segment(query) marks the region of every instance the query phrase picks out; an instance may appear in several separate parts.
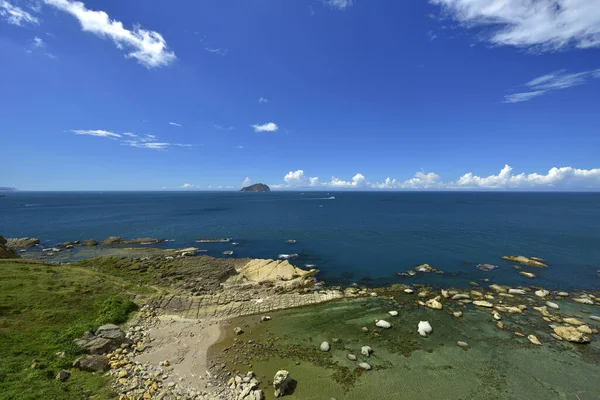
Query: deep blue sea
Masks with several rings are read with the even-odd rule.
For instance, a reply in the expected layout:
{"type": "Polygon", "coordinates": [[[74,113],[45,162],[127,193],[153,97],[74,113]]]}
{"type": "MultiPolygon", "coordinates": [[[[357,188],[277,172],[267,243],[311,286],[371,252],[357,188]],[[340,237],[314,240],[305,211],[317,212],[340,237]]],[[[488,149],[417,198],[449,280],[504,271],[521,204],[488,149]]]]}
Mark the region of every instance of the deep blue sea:
{"type": "Polygon", "coordinates": [[[300,257],[293,261],[296,265],[316,264],[321,271],[320,277],[330,284],[355,282],[374,285],[393,283],[430,283],[448,286],[465,286],[469,281],[487,278],[499,284],[530,285],[569,289],[580,288],[591,289],[600,287],[597,271],[600,267],[600,194],[590,193],[393,192],[274,192],[270,193],[200,192],[103,192],[67,193],[15,192],[0,198],[0,234],[9,237],[37,237],[46,245],[55,245],[60,241],[121,236],[125,238],[154,237],[175,240],[161,246],[176,247],[197,247],[208,250],[209,255],[220,256],[224,250],[234,250],[236,257],[274,258],[283,253],[299,253],[300,257]],[[537,274],[538,278],[532,280],[522,277],[501,255],[524,255],[544,258],[550,266],[546,269],[524,268],[537,274]],[[396,275],[423,262],[445,271],[444,275],[429,274],[409,278],[396,275]],[[194,243],[197,237],[231,237],[241,245],[194,243]],[[491,263],[500,267],[485,273],[474,266],[479,263],[491,263]],[[296,244],[285,243],[289,239],[297,240],[296,244]]]}

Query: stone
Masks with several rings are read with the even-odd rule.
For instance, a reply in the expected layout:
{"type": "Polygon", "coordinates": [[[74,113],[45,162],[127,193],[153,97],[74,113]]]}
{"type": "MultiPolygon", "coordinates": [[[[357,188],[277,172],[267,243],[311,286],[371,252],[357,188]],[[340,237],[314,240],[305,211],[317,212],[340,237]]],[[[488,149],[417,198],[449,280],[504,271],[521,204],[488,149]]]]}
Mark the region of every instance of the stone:
{"type": "Polygon", "coordinates": [[[523,333],[519,332],[514,332],[515,335],[519,337],[524,337],[525,335],[523,333]]]}
{"type": "Polygon", "coordinates": [[[388,322],[384,320],[377,320],[375,324],[376,326],[380,328],[387,329],[391,328],[391,324],[388,322]]]}
{"type": "Polygon", "coordinates": [[[119,377],[117,378],[124,378],[128,376],[128,374],[127,370],[123,370],[119,371],[119,372],[117,376],[119,377]]]}
{"type": "Polygon", "coordinates": [[[535,335],[528,335],[527,337],[530,342],[536,345],[540,345],[541,347],[542,343],[539,340],[535,335]]]}
{"type": "Polygon", "coordinates": [[[353,354],[349,354],[348,353],[347,358],[352,361],[356,361],[357,360],[357,356],[353,354]]]}
{"type": "Polygon", "coordinates": [[[520,275],[524,276],[530,279],[536,278],[536,275],[532,273],[523,271],[519,271],[520,275]]]}
{"type": "Polygon", "coordinates": [[[562,337],[561,337],[555,333],[551,333],[551,336],[557,340],[561,341],[563,340],[562,337]]]}
{"type": "Polygon", "coordinates": [[[536,257],[529,258],[529,257],[522,256],[518,255],[520,256],[502,256],[503,259],[514,262],[524,265],[535,267],[547,267],[547,265],[543,263],[536,257]]]}
{"type": "Polygon", "coordinates": [[[111,340],[105,338],[95,337],[90,340],[86,340],[80,341],[77,338],[75,342],[92,354],[102,354],[107,353],[115,349],[118,345],[111,340]]]}
{"type": "Polygon", "coordinates": [[[473,302],[473,304],[479,307],[493,308],[493,304],[487,301],[479,300],[477,300],[473,302]]]}
{"type": "Polygon", "coordinates": [[[457,347],[458,346],[462,348],[468,348],[469,346],[467,342],[462,341],[458,341],[457,343],[457,347]]]}
{"type": "Polygon", "coordinates": [[[591,299],[584,297],[580,298],[576,298],[572,299],[574,301],[578,303],[583,304],[593,305],[594,303],[591,299]]]}
{"type": "Polygon", "coordinates": [[[444,298],[449,298],[449,294],[447,290],[443,289],[442,288],[441,293],[444,298]]]}
{"type": "Polygon", "coordinates": [[[364,332],[369,332],[369,329],[366,327],[361,327],[361,331],[364,332]]]}
{"type": "Polygon", "coordinates": [[[549,295],[551,293],[547,290],[541,289],[540,290],[536,290],[534,294],[538,297],[543,298],[549,295]]]}
{"type": "Polygon", "coordinates": [[[496,326],[500,329],[504,329],[504,325],[502,321],[498,321],[496,324],[496,326]]]}
{"type": "Polygon", "coordinates": [[[361,348],[361,354],[365,356],[369,357],[373,350],[370,346],[364,346],[362,347],[361,348]]]}
{"type": "Polygon", "coordinates": [[[554,333],[563,339],[571,342],[578,343],[590,343],[590,338],[586,336],[576,328],[569,326],[559,326],[554,329],[554,333]]]}
{"type": "Polygon", "coordinates": [[[452,296],[452,300],[459,300],[466,299],[470,299],[470,298],[469,294],[460,293],[452,296]]]}
{"type": "Polygon", "coordinates": [[[73,363],[73,367],[77,368],[82,371],[93,372],[109,370],[109,361],[107,357],[103,355],[88,355],[79,358],[73,363]]]}
{"type": "Polygon", "coordinates": [[[262,316],[261,318],[261,322],[263,322],[270,321],[271,319],[271,317],[269,316],[262,316]]]}
{"type": "Polygon", "coordinates": [[[320,351],[324,352],[328,352],[330,349],[330,344],[327,342],[325,341],[321,343],[320,347],[320,351]]]}
{"type": "Polygon", "coordinates": [[[516,289],[511,288],[508,292],[510,294],[521,295],[525,295],[526,293],[526,291],[522,289],[516,289]]]}
{"type": "Polygon", "coordinates": [[[428,321],[420,321],[418,325],[417,331],[421,336],[425,337],[433,331],[432,327],[429,323],[428,321]]]}
{"type": "Polygon", "coordinates": [[[99,244],[97,240],[93,239],[87,239],[89,240],[84,240],[81,244],[81,246],[91,247],[96,246],[99,244]]]}
{"type": "Polygon", "coordinates": [[[398,311],[390,311],[387,313],[391,316],[396,316],[398,315],[398,311]]]}
{"type": "Polygon", "coordinates": [[[496,284],[493,284],[489,286],[489,288],[498,293],[505,293],[506,291],[506,289],[501,286],[500,286],[496,284]]]}
{"type": "Polygon", "coordinates": [[[425,303],[428,308],[440,310],[443,309],[443,306],[441,302],[439,302],[438,298],[434,298],[429,300],[425,303]]]}
{"type": "Polygon", "coordinates": [[[533,307],[534,310],[540,312],[542,316],[547,317],[551,317],[552,315],[547,311],[547,307],[545,306],[541,306],[543,307],[533,307]]]}
{"type": "Polygon", "coordinates": [[[406,288],[408,289],[404,289],[404,293],[409,294],[413,294],[414,292],[414,290],[410,289],[406,288]]]}
{"type": "Polygon", "coordinates": [[[600,316],[590,315],[589,318],[593,320],[598,321],[600,322],[600,316]]]}
{"type": "Polygon", "coordinates": [[[494,319],[497,321],[501,320],[501,317],[499,313],[495,311],[493,311],[492,314],[494,319]]]}
{"type": "Polygon", "coordinates": [[[585,334],[589,334],[589,335],[593,334],[593,332],[591,328],[589,326],[585,325],[581,325],[577,327],[577,330],[585,334]]]}
{"type": "Polygon", "coordinates": [[[359,362],[359,367],[365,370],[370,370],[372,369],[371,365],[365,362],[361,362],[360,364],[359,362]]]}
{"type": "Polygon", "coordinates": [[[102,338],[120,341],[122,342],[125,338],[126,335],[124,331],[120,329],[117,325],[111,324],[107,324],[101,326],[96,330],[95,335],[102,338]]]}
{"type": "Polygon", "coordinates": [[[463,316],[463,312],[461,311],[455,311],[454,313],[453,311],[453,316],[457,318],[459,318],[463,316]]]}
{"type": "Polygon", "coordinates": [[[235,327],[233,331],[236,335],[240,335],[241,334],[245,332],[239,327],[235,327]]]}
{"type": "Polygon", "coordinates": [[[291,385],[292,381],[289,375],[289,372],[285,370],[279,370],[275,375],[273,381],[274,393],[274,397],[280,397],[285,395],[291,385]]]}
{"type": "Polygon", "coordinates": [[[9,249],[24,249],[33,247],[40,243],[39,239],[35,238],[30,238],[27,237],[23,238],[6,238],[4,246],[9,249]]]}
{"type": "Polygon", "coordinates": [[[553,302],[549,301],[547,301],[546,304],[548,307],[555,309],[559,309],[560,308],[559,305],[553,302]]]}
{"type": "Polygon", "coordinates": [[[570,325],[574,325],[576,326],[583,325],[583,322],[575,318],[564,318],[563,321],[564,322],[570,325]]]}
{"type": "Polygon", "coordinates": [[[70,377],[71,373],[67,370],[62,369],[59,372],[56,376],[56,380],[63,382],[65,381],[70,377]]]}

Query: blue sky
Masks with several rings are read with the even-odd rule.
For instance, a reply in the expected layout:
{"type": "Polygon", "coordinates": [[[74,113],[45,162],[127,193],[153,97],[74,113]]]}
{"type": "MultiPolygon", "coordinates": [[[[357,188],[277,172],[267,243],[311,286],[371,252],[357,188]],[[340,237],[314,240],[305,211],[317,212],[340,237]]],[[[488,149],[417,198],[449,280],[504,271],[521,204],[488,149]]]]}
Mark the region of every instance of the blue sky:
{"type": "Polygon", "coordinates": [[[244,182],[263,182],[281,189],[358,189],[397,190],[433,189],[600,190],[600,7],[597,0],[564,1],[548,0],[443,0],[418,1],[316,0],[187,1],[169,2],[142,1],[0,0],[0,101],[1,185],[27,190],[166,190],[237,189],[244,182]]]}

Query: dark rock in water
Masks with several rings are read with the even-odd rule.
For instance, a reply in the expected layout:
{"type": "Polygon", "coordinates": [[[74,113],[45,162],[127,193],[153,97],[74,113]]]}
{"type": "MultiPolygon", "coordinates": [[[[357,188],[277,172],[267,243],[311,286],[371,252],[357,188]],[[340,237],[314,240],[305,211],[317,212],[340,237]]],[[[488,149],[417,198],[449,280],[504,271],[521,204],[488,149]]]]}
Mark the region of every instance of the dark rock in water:
{"type": "Polygon", "coordinates": [[[97,241],[93,239],[88,239],[90,240],[85,240],[79,245],[84,246],[90,246],[88,247],[97,246],[99,244],[98,241],[97,241]]]}
{"type": "Polygon", "coordinates": [[[123,239],[120,237],[109,237],[100,242],[101,247],[102,246],[117,245],[123,244],[123,239]]]}
{"type": "Polygon", "coordinates": [[[9,238],[5,240],[7,241],[6,246],[7,248],[12,249],[29,248],[34,246],[40,243],[39,239],[35,238],[29,238],[25,237],[27,238],[9,238]]]}
{"type": "Polygon", "coordinates": [[[73,367],[80,369],[82,371],[93,372],[102,371],[106,371],[109,367],[109,361],[107,357],[103,355],[89,355],[78,358],[74,363],[73,367]]]}
{"type": "Polygon", "coordinates": [[[122,245],[146,244],[153,243],[158,243],[165,241],[161,239],[151,238],[137,238],[129,240],[125,240],[120,237],[109,237],[105,239],[100,243],[101,246],[122,245]]]}
{"type": "Polygon", "coordinates": [[[267,185],[260,183],[256,184],[254,184],[243,188],[239,191],[242,192],[270,192],[270,188],[267,185]]]}
{"type": "Polygon", "coordinates": [[[69,241],[65,242],[62,242],[58,244],[58,247],[66,247],[64,248],[71,246],[72,248],[72,246],[80,244],[80,242],[78,241],[69,241]]]}

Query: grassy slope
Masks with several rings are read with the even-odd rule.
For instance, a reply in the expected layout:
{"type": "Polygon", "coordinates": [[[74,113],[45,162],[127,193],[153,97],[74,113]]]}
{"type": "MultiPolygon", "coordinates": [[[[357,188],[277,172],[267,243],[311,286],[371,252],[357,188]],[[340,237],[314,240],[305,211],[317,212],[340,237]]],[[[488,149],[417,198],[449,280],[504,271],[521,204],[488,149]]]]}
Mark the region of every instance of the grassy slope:
{"type": "Polygon", "coordinates": [[[116,278],[87,269],[71,266],[53,266],[36,263],[1,261],[0,266],[0,399],[80,399],[91,392],[91,397],[101,399],[112,397],[109,382],[102,374],[92,374],[71,369],[72,362],[80,353],[71,341],[86,331],[106,322],[122,322],[130,308],[127,300],[133,294],[149,294],[148,287],[141,287],[121,278],[116,278]],[[69,369],[73,373],[67,382],[56,381],[54,377],[61,368],[69,369]],[[60,358],[54,354],[61,351],[66,352],[66,357],[60,358]],[[34,359],[38,367],[31,368],[34,359]]]}

